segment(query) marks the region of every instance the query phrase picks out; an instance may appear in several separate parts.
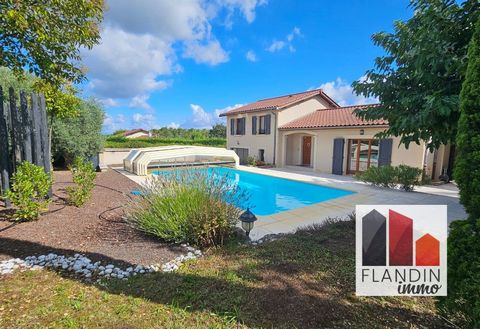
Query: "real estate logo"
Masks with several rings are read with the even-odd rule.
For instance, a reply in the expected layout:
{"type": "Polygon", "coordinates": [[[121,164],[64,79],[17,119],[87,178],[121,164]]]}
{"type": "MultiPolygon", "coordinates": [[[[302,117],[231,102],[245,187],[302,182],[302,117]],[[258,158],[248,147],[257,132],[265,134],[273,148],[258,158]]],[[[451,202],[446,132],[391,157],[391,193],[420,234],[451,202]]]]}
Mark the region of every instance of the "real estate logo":
{"type": "Polygon", "coordinates": [[[362,296],[446,296],[447,292],[447,206],[441,205],[356,205],[356,294],[362,296]]]}

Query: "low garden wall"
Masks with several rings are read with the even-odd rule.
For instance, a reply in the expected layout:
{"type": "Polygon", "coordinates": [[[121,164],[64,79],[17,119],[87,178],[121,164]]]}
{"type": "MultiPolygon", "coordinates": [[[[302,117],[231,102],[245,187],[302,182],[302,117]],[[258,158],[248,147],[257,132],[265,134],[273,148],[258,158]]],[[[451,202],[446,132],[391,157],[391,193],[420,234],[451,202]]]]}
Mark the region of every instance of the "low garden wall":
{"type": "Polygon", "coordinates": [[[123,161],[127,156],[132,148],[105,148],[104,150],[98,153],[98,157],[100,168],[106,168],[110,166],[123,166],[123,161]]]}

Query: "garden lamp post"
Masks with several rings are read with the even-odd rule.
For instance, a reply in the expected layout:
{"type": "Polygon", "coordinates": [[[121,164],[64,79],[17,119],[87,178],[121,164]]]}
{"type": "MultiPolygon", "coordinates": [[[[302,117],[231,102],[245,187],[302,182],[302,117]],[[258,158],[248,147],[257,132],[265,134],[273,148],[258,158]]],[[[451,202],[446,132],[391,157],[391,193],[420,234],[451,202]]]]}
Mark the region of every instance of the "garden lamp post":
{"type": "Polygon", "coordinates": [[[251,212],[249,208],[247,208],[247,210],[240,215],[239,219],[241,222],[242,227],[245,231],[248,238],[250,232],[253,228],[254,227],[254,223],[257,219],[257,217],[251,212]]]}

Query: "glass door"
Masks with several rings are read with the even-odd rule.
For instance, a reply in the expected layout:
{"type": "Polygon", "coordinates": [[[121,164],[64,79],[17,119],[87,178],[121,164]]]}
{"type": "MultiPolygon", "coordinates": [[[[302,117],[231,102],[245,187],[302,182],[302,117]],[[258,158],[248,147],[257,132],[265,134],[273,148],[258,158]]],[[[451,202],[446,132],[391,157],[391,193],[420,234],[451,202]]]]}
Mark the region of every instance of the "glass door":
{"type": "Polygon", "coordinates": [[[348,163],[347,174],[354,174],[358,172],[362,172],[366,170],[371,166],[378,166],[378,152],[379,154],[378,140],[368,139],[350,139],[348,143],[348,163]]]}
{"type": "Polygon", "coordinates": [[[358,140],[349,140],[349,148],[348,146],[349,152],[349,157],[348,164],[347,173],[352,174],[356,172],[357,168],[358,158],[357,160],[358,150],[358,144],[359,146],[358,140]]]}

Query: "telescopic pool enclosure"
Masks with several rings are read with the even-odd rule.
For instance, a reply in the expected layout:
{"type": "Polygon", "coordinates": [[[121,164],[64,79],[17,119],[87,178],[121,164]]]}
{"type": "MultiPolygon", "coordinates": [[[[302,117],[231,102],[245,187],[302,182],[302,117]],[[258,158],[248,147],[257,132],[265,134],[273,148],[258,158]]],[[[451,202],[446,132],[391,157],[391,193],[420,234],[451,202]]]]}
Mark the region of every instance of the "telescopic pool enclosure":
{"type": "Polygon", "coordinates": [[[144,176],[148,174],[148,169],[156,169],[176,167],[187,166],[218,165],[232,165],[236,167],[239,165],[239,158],[234,151],[221,148],[212,147],[190,146],[164,146],[162,147],[156,147],[137,149],[132,149],[128,155],[124,160],[124,169],[129,172],[133,173],[140,176],[144,176]]]}

